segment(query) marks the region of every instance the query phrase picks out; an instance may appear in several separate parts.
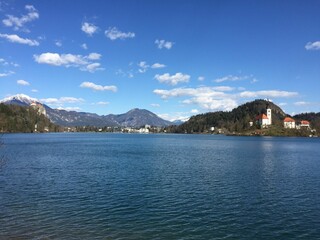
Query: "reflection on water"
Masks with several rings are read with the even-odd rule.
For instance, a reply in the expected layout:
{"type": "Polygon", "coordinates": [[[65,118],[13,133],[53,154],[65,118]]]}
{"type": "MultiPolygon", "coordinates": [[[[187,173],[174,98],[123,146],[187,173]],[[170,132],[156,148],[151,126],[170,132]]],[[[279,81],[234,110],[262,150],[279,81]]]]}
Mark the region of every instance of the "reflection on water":
{"type": "Polygon", "coordinates": [[[302,238],[313,239],[320,235],[318,221],[320,217],[319,194],[320,180],[319,139],[289,138],[233,137],[205,135],[149,135],[103,134],[13,134],[5,135],[6,153],[11,159],[0,172],[0,239],[133,239],[219,239],[223,238],[246,239],[269,239],[302,238]]]}

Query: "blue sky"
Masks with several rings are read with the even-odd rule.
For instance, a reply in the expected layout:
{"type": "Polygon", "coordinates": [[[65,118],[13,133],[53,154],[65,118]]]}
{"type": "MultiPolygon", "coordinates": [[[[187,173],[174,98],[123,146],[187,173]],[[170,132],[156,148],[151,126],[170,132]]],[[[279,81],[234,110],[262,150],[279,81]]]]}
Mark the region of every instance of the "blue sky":
{"type": "Polygon", "coordinates": [[[230,110],[243,103],[257,99],[269,99],[279,105],[289,114],[311,111],[320,112],[320,1],[243,1],[165,0],[157,1],[151,0],[89,1],[63,0],[49,1],[0,0],[0,99],[22,93],[38,99],[51,107],[96,113],[102,115],[111,113],[120,114],[137,107],[147,109],[168,120],[185,119],[192,115],[211,111],[230,110]]]}

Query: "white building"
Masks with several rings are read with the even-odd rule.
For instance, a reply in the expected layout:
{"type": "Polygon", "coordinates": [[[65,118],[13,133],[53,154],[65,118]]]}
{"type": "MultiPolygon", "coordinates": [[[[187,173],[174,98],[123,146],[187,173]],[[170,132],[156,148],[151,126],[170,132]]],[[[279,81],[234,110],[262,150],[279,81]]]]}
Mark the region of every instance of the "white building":
{"type": "Polygon", "coordinates": [[[267,104],[267,110],[266,108],[267,114],[268,115],[261,113],[263,114],[258,115],[256,118],[257,124],[261,126],[262,128],[266,128],[268,126],[272,124],[272,111],[267,104]]]}
{"type": "Polygon", "coordinates": [[[297,128],[296,127],[295,122],[295,120],[289,117],[286,117],[283,122],[284,122],[284,128],[291,129],[297,128]]]}

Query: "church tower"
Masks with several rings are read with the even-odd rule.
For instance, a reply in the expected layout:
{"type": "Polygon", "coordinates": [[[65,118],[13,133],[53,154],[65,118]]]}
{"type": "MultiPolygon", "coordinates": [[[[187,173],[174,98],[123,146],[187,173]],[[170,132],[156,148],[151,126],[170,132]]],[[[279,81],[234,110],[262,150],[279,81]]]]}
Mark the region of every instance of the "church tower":
{"type": "Polygon", "coordinates": [[[269,108],[269,103],[267,103],[266,110],[267,110],[268,124],[269,125],[273,124],[272,123],[272,112],[270,106],[269,108]]]}

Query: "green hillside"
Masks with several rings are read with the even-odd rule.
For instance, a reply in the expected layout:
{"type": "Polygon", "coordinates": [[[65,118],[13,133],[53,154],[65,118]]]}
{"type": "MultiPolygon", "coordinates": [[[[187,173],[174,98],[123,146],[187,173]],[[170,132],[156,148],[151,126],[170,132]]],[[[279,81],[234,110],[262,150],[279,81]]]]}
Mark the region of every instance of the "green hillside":
{"type": "MultiPolygon", "coordinates": [[[[167,132],[184,133],[210,133],[213,126],[214,128],[214,132],[222,132],[228,134],[243,134],[250,135],[254,134],[265,135],[284,135],[288,136],[305,135],[309,133],[302,131],[295,131],[295,129],[283,129],[283,120],[287,115],[282,109],[273,103],[261,99],[246,103],[228,112],[218,111],[220,112],[211,112],[194,116],[190,118],[187,122],[179,126],[171,126],[167,128],[167,132]],[[265,113],[268,105],[272,111],[272,125],[265,129],[260,129],[260,126],[256,122],[256,118],[260,113],[265,113]],[[250,126],[250,122],[252,122],[253,126],[250,126]]],[[[310,122],[314,125],[313,127],[317,126],[314,120],[310,122]]],[[[304,120],[308,120],[307,118],[303,118],[305,116],[301,116],[304,120]]]]}
{"type": "Polygon", "coordinates": [[[43,115],[38,113],[37,111],[30,107],[24,107],[16,105],[10,105],[0,104],[0,132],[20,132],[29,133],[37,131],[38,132],[47,132],[58,131],[59,127],[50,122],[50,121],[47,117],[43,115]]]}

